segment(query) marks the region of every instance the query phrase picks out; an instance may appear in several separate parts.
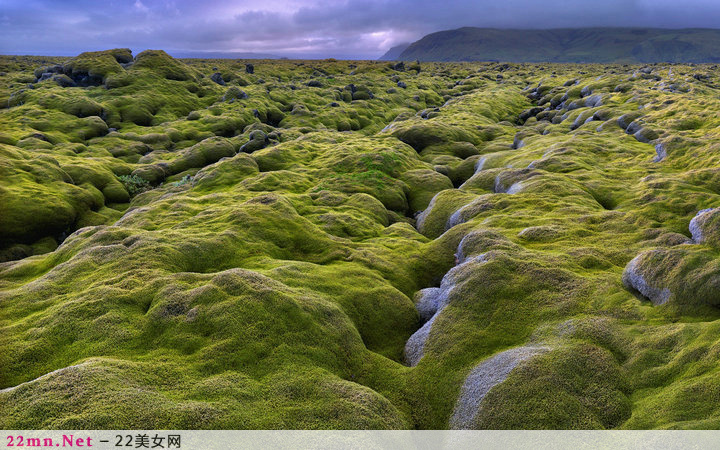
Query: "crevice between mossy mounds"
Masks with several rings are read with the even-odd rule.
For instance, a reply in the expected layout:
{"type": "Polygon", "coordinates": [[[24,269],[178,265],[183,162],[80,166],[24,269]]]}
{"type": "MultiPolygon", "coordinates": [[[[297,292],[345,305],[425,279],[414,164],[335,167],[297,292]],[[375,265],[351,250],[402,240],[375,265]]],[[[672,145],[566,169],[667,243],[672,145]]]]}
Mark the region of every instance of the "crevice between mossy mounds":
{"type": "Polygon", "coordinates": [[[6,240],[4,241],[0,239],[0,264],[8,262],[17,261],[36,255],[45,254],[54,251],[58,246],[62,244],[67,237],[79,228],[77,225],[77,217],[74,223],[58,232],[45,235],[36,235],[29,239],[25,239],[16,241],[6,240]]]}
{"type": "Polygon", "coordinates": [[[456,264],[443,276],[439,287],[428,287],[417,292],[415,306],[422,323],[421,327],[409,337],[406,343],[403,353],[405,363],[412,367],[416,366],[425,354],[425,346],[432,330],[434,322],[451,301],[451,295],[464,271],[476,264],[485,264],[493,258],[486,253],[475,255],[465,255],[463,249],[467,239],[471,239],[476,233],[471,232],[464,236],[459,243],[455,256],[456,264]]]}
{"type": "Polygon", "coordinates": [[[593,190],[588,189],[588,192],[603,209],[606,210],[611,211],[615,209],[619,203],[618,200],[613,197],[608,193],[602,194],[593,190]]]}

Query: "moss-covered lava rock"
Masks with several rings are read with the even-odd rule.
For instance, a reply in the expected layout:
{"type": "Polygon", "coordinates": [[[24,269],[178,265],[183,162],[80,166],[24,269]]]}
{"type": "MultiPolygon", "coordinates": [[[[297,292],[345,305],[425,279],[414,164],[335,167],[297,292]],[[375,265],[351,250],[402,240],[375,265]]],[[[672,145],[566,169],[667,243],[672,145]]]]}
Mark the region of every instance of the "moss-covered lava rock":
{"type": "Polygon", "coordinates": [[[406,62],[176,59],[161,51],[116,49],[66,58],[3,56],[0,61],[0,427],[7,429],[337,428],[341,429],[528,428],[719,428],[720,404],[715,400],[720,370],[720,213],[720,79],[712,66],[658,65],[653,66],[406,62]]]}

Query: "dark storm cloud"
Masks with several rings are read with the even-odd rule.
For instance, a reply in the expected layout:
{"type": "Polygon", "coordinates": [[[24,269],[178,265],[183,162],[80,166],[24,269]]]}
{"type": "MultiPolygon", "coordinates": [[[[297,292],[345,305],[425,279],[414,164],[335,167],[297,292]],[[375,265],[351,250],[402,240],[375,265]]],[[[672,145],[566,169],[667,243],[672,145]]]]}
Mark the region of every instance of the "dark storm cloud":
{"type": "Polygon", "coordinates": [[[0,53],[71,54],[87,50],[123,46],[137,51],[147,48],[162,48],[177,54],[206,51],[225,52],[254,52],[303,57],[343,57],[376,58],[392,45],[417,39],[430,32],[467,26],[507,28],[548,28],[597,26],[716,27],[720,20],[720,3],[715,0],[689,0],[682,2],[663,0],[606,0],[602,1],[558,0],[449,1],[427,0],[323,1],[293,0],[282,2],[250,0],[240,2],[183,0],[116,0],[102,1],[0,0],[0,26],[4,30],[0,42],[0,53]]]}

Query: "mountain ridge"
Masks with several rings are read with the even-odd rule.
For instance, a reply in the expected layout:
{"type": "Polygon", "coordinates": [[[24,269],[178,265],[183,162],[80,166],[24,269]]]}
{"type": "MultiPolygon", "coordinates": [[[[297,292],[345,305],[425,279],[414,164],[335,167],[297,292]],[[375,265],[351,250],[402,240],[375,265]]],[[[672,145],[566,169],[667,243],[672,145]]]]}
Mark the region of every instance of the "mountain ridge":
{"type": "MultiPolygon", "coordinates": [[[[561,63],[643,63],[666,62],[691,63],[720,63],[720,30],[707,28],[666,29],[660,28],[626,28],[618,27],[531,29],[508,29],[463,27],[457,29],[440,31],[429,34],[407,46],[395,59],[445,62],[452,61],[554,62],[561,63]]],[[[389,59],[391,52],[398,50],[394,47],[380,59],[389,59]]]]}

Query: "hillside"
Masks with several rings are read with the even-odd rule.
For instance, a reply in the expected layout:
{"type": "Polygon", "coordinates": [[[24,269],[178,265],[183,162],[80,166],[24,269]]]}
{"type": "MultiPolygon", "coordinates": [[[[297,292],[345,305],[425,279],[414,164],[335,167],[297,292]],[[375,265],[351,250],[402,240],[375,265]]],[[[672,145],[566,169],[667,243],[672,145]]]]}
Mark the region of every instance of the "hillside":
{"type": "Polygon", "coordinates": [[[453,63],[400,64],[360,61],[178,60],[157,49],[134,55],[123,48],[69,58],[0,57],[0,363],[0,429],[309,429],[720,428],[720,179],[720,78],[712,66],[453,63]]]}
{"type": "Polygon", "coordinates": [[[400,59],[400,56],[405,49],[411,44],[409,43],[404,43],[391,47],[385,54],[378,59],[380,60],[391,61],[400,59]]]}
{"type": "Polygon", "coordinates": [[[666,62],[689,63],[720,63],[720,29],[684,29],[678,30],[643,28],[593,28],[530,30],[494,29],[465,27],[458,29],[432,33],[411,44],[394,59],[401,60],[442,61],[477,61],[585,63],[643,63],[666,62]]]}

